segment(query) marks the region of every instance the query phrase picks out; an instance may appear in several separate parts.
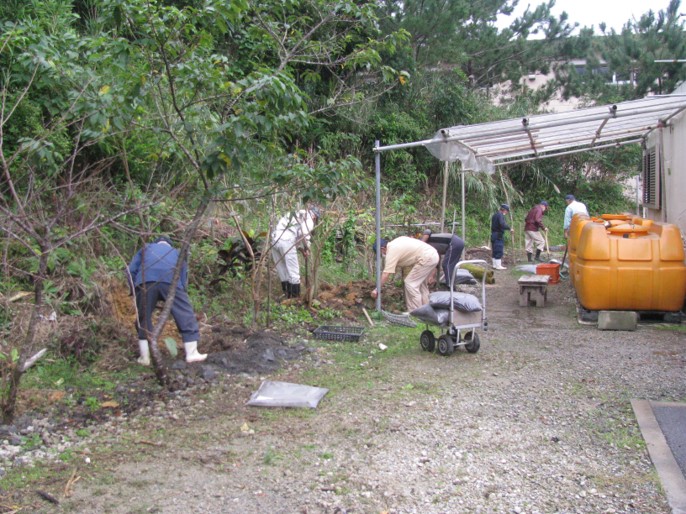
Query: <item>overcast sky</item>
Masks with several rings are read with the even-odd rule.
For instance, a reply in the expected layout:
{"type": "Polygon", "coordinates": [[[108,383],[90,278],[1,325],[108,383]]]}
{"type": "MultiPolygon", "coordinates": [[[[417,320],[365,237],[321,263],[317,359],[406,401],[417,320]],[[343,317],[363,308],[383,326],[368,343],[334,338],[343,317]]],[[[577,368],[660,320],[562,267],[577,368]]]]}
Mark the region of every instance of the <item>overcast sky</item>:
{"type": "MultiPolygon", "coordinates": [[[[633,18],[639,19],[641,15],[652,9],[655,12],[666,9],[670,0],[657,0],[653,1],[641,0],[556,0],[556,4],[552,11],[554,15],[559,16],[563,10],[567,12],[570,22],[578,22],[580,27],[587,26],[594,26],[595,32],[599,33],[598,25],[602,22],[606,23],[608,28],[614,28],[618,33],[627,21],[633,18]]],[[[519,5],[513,16],[506,17],[497,25],[502,26],[509,26],[508,20],[513,20],[516,15],[524,11],[529,4],[531,10],[542,2],[535,0],[520,0],[519,5]]],[[[681,11],[686,13],[686,3],[682,1],[681,11]]]]}

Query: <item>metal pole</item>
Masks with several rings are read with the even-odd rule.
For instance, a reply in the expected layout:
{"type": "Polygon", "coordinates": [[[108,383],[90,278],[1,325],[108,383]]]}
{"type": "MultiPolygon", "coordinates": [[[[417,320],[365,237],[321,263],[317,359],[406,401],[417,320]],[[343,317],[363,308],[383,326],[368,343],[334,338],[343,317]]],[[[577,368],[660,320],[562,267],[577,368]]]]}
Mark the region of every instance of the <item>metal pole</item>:
{"type": "Polygon", "coordinates": [[[449,169],[449,161],[445,161],[444,170],[443,192],[442,199],[441,225],[441,232],[444,232],[445,226],[445,219],[447,196],[448,183],[449,169]]]}
{"type": "MultiPolygon", "coordinates": [[[[375,220],[376,236],[375,246],[376,250],[375,254],[376,258],[376,292],[377,290],[376,307],[377,311],[381,313],[381,251],[380,247],[381,233],[381,226],[380,222],[381,216],[380,185],[381,170],[380,163],[380,152],[377,150],[375,154],[376,206],[375,220]]],[[[380,140],[375,140],[375,149],[380,148],[380,140]]]]}
{"type": "Polygon", "coordinates": [[[657,138],[658,142],[656,156],[656,165],[659,171],[660,188],[661,204],[660,203],[661,220],[663,223],[667,221],[667,200],[666,189],[663,185],[665,184],[664,148],[664,139],[663,141],[664,128],[660,127],[657,133],[657,138]]]}
{"type": "Polygon", "coordinates": [[[640,217],[639,202],[639,190],[640,184],[639,179],[640,181],[640,175],[636,175],[635,184],[636,196],[635,194],[636,208],[636,215],[640,217]]]}
{"type": "Polygon", "coordinates": [[[461,166],[460,174],[461,176],[461,198],[462,220],[462,229],[461,233],[463,241],[466,243],[466,224],[465,201],[465,171],[463,166],[461,166]]]}
{"type": "MultiPolygon", "coordinates": [[[[545,154],[540,154],[536,157],[520,158],[522,159],[503,161],[493,161],[495,166],[499,166],[515,164],[553,157],[556,157],[575,154],[576,153],[587,152],[591,150],[595,150],[618,147],[630,144],[638,144],[643,142],[643,138],[635,139],[617,142],[609,143],[608,144],[595,146],[591,148],[587,147],[579,148],[572,150],[562,152],[545,154]]],[[[511,157],[515,157],[525,155],[521,152],[516,155],[512,154],[511,157]]]]}

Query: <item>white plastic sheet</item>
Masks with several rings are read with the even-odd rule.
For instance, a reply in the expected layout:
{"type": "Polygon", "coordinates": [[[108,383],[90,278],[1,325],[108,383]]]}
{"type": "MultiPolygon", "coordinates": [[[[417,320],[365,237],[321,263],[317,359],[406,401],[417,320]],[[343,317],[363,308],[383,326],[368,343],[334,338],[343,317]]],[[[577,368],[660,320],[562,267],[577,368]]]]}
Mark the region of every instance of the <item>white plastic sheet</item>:
{"type": "Polygon", "coordinates": [[[252,394],[250,399],[246,404],[252,406],[275,407],[299,407],[316,408],[323,397],[329,390],[325,388],[316,387],[292,383],[273,381],[263,381],[258,390],[252,394]]]}

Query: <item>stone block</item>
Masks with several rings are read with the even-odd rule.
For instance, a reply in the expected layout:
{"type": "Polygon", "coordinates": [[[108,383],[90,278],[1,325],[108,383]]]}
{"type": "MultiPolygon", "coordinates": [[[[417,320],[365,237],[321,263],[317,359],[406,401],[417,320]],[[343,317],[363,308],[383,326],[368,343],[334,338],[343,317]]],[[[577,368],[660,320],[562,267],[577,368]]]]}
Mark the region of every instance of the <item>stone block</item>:
{"type": "Polygon", "coordinates": [[[598,330],[605,330],[632,331],[636,330],[638,322],[638,313],[634,311],[599,311],[598,316],[598,330]]]}

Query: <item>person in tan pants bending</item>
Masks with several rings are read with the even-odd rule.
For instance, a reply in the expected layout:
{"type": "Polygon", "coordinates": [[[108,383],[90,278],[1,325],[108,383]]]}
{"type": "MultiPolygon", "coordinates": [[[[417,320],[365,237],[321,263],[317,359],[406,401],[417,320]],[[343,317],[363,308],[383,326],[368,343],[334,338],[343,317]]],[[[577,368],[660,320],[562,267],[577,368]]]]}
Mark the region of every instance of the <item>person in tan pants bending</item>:
{"type": "MultiPolygon", "coordinates": [[[[385,265],[381,277],[381,287],[385,284],[391,275],[395,274],[398,268],[405,269],[410,268],[404,281],[405,297],[407,311],[410,312],[424,305],[429,303],[429,284],[435,276],[436,267],[439,261],[439,255],[435,248],[420,240],[405,236],[401,236],[389,242],[384,239],[379,240],[381,253],[385,258],[385,265]]],[[[378,292],[375,288],[371,293],[372,298],[377,298],[378,292]]]]}

